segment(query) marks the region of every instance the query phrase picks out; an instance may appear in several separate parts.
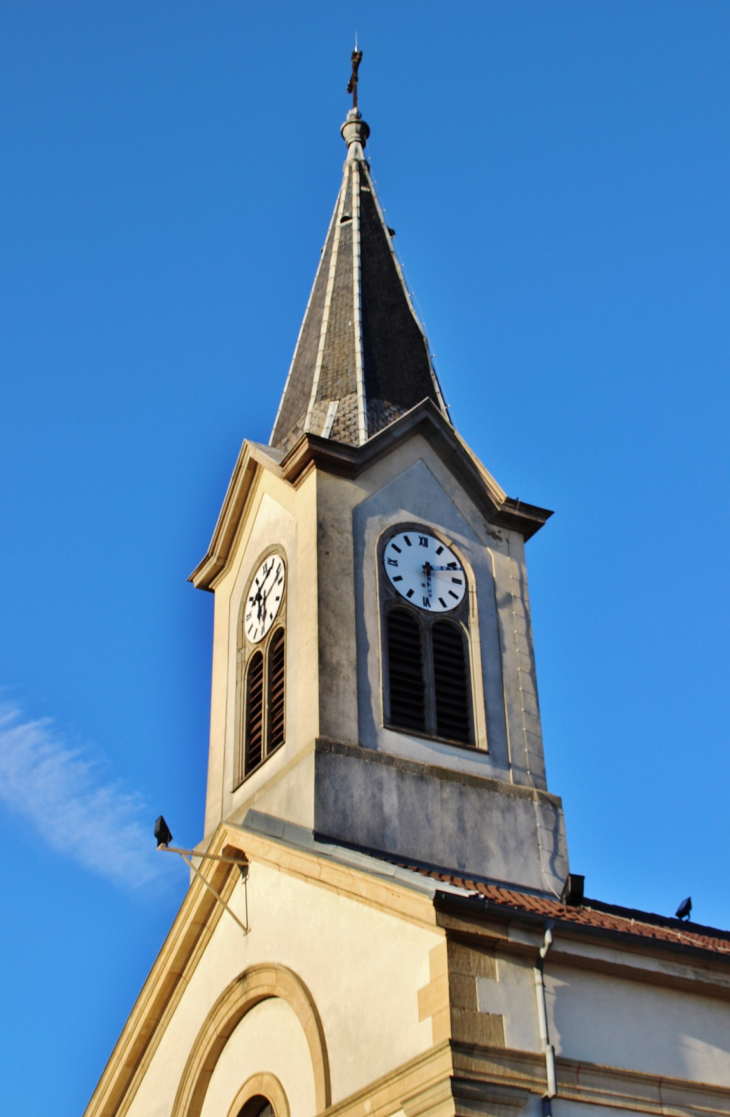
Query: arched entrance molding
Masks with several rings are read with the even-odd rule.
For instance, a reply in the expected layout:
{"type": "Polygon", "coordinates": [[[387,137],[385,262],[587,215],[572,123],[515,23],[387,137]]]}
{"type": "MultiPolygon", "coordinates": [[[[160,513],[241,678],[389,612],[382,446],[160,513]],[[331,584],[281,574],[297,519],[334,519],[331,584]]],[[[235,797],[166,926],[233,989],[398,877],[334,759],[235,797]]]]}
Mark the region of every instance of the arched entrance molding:
{"type": "Polygon", "coordinates": [[[170,1117],[199,1117],[211,1077],[226,1042],[248,1011],[263,1000],[274,997],[283,999],[294,1011],[305,1033],[313,1069],[317,1113],[325,1109],[331,1104],[331,1085],[327,1050],[323,1027],[315,1004],[307,987],[293,971],[280,965],[258,965],[247,970],[232,982],[219,997],[201,1026],[187,1060],[170,1117]]]}
{"type": "Polygon", "coordinates": [[[274,1110],[276,1117],[290,1117],[288,1099],[279,1079],[270,1073],[262,1073],[254,1075],[246,1081],[237,1094],[229,1110],[228,1117],[238,1117],[246,1102],[251,1098],[258,1095],[268,1098],[274,1110]]]}

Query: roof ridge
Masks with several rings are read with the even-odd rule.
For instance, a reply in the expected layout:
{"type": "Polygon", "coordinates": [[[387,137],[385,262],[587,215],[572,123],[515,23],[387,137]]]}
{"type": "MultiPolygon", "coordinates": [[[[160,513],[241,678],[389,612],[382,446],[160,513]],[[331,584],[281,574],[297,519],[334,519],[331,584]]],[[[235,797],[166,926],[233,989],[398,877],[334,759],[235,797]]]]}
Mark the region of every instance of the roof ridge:
{"type": "Polygon", "coordinates": [[[673,916],[664,916],[659,913],[648,912],[641,909],[634,909],[594,899],[584,898],[582,906],[623,918],[632,919],[650,926],[655,925],[674,928],[678,931],[702,935],[709,934],[730,941],[730,930],[726,930],[685,920],[681,920],[673,916]]]}

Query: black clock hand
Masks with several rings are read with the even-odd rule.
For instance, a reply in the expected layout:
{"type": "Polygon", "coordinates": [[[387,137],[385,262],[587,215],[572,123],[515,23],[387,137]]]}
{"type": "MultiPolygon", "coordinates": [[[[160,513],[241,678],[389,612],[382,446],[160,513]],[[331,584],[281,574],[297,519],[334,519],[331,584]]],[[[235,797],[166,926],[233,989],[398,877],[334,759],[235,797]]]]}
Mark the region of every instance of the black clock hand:
{"type": "MultiPolygon", "coordinates": [[[[273,583],[263,592],[262,603],[263,612],[265,620],[266,614],[266,607],[268,598],[274,587],[275,583],[273,583]]],[[[264,587],[269,576],[274,569],[273,563],[271,568],[263,582],[260,592],[264,590],[264,587]]]]}
{"type": "Polygon", "coordinates": [[[260,622],[261,618],[261,587],[258,587],[255,594],[250,597],[250,602],[256,605],[257,609],[257,617],[260,622]]]}

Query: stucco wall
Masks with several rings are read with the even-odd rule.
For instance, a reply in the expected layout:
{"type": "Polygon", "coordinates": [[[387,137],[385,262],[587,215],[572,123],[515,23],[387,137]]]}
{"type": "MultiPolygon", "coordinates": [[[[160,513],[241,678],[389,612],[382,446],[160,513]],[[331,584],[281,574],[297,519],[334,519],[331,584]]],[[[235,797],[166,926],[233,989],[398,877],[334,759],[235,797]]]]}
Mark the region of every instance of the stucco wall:
{"type": "MultiPolygon", "coordinates": [[[[306,984],[321,1016],[330,1059],[333,1100],[337,1101],[432,1045],[431,1022],[418,1020],[417,990],[429,980],[429,952],[440,936],[381,911],[256,862],[251,866],[248,893],[249,934],[245,937],[235,922],[224,912],[184,992],[130,1108],[130,1117],[168,1117],[188,1055],[212,1005],[232,980],[252,966],[274,962],[290,968],[306,984]]],[[[235,1051],[243,1050],[250,1027],[245,1016],[224,1051],[220,1070],[211,1081],[217,1108],[207,1101],[204,1114],[227,1113],[228,1107],[249,1073],[270,1069],[285,1084],[293,1117],[309,1117],[313,1113],[312,1070],[299,1072],[306,1062],[297,1028],[285,1010],[271,1006],[252,1019],[261,1023],[261,1043],[280,1022],[293,1043],[291,1073],[285,1070],[276,1045],[256,1066],[253,1048],[236,1070],[235,1051]]],[[[243,885],[238,884],[230,906],[243,918],[245,913],[243,885]]]]}
{"type": "MultiPolygon", "coordinates": [[[[248,510],[240,527],[230,567],[216,587],[209,762],[205,833],[211,833],[223,818],[232,816],[242,805],[256,799],[265,783],[275,778],[291,762],[297,751],[316,737],[319,728],[317,648],[317,597],[315,485],[306,482],[296,490],[271,472],[260,470],[249,498],[248,510]],[[284,555],[287,571],[286,602],[286,742],[282,749],[243,785],[234,791],[233,778],[236,737],[236,672],[239,612],[246,585],[262,554],[273,545],[284,555]]],[[[312,793],[307,796],[284,792],[288,819],[312,825],[312,793]]]]}
{"type": "Polygon", "coordinates": [[[290,1117],[309,1117],[316,1111],[314,1079],[309,1051],[303,1029],[293,1010],[282,999],[269,999],[258,1004],[244,1017],[227,1042],[213,1072],[200,1117],[227,1117],[233,1100],[242,1086],[255,1075],[265,1073],[274,1075],[281,1084],[289,1102],[290,1117]]]}
{"type": "Polygon", "coordinates": [[[727,1001],[694,995],[678,990],[565,967],[548,967],[546,978],[551,1039],[558,1053],[572,1058],[730,1087],[730,1010],[727,1001]]]}
{"type": "MultiPolygon", "coordinates": [[[[588,969],[547,961],[545,972],[550,1040],[559,1056],[588,1063],[730,1087],[730,1008],[727,1000],[660,985],[662,976],[691,978],[691,967],[650,964],[651,980],[634,980],[588,969]]],[[[495,979],[477,977],[477,995],[479,1011],[503,1014],[505,1041],[508,1047],[540,1053],[533,961],[498,952],[495,979]]],[[[624,961],[620,950],[612,951],[614,965],[624,961]]]]}
{"type": "Polygon", "coordinates": [[[296,488],[266,468],[258,468],[227,570],[216,586],[211,732],[206,834],[223,818],[239,821],[251,807],[340,838],[529,887],[559,892],[569,865],[560,801],[514,796],[510,784],[544,792],[545,776],[522,538],[518,534],[490,525],[426,439],[418,434],[353,479],[312,470],[296,488]],[[379,540],[385,530],[399,523],[417,520],[440,532],[461,556],[469,582],[469,635],[476,748],[464,748],[383,726],[379,540]],[[238,621],[242,598],[252,572],[264,553],[276,544],[287,564],[286,615],[286,743],[239,787],[233,789],[236,740],[238,621]],[[316,737],[383,753],[423,767],[423,779],[383,769],[371,786],[369,766],[312,760],[316,737]],[[439,780],[437,771],[502,781],[502,786],[439,780]]]}

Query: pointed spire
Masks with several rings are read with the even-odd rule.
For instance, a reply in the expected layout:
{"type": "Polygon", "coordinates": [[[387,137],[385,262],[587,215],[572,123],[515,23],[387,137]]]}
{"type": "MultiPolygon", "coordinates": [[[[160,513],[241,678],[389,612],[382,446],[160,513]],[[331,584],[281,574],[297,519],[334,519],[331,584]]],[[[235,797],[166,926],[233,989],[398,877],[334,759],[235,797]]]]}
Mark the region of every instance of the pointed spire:
{"type": "Polygon", "coordinates": [[[348,89],[353,95],[353,106],[340,130],[347,147],[342,181],[272,433],[271,445],[288,451],[305,432],[357,446],[428,397],[448,417],[430,356],[428,343],[416,315],[392,244],[393,230],[386,225],[364,152],[370,131],[357,106],[358,71],[363,52],[353,51],[353,70],[348,89]]]}

